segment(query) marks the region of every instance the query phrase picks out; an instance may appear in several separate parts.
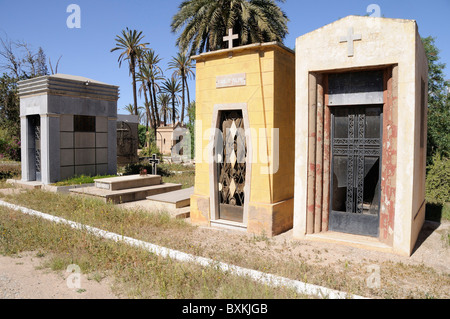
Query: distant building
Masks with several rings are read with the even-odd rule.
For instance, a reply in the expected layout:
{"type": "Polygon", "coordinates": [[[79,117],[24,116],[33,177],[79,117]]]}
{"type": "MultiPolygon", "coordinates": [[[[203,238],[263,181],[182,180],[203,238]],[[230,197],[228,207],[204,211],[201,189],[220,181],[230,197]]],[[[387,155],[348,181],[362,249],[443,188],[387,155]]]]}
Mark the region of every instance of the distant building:
{"type": "Polygon", "coordinates": [[[156,144],[160,151],[163,155],[170,155],[173,146],[176,145],[179,140],[175,135],[174,137],[174,131],[178,128],[186,128],[186,126],[181,124],[180,122],[176,122],[174,127],[173,124],[172,124],[164,126],[160,126],[157,130],[156,144]]]}

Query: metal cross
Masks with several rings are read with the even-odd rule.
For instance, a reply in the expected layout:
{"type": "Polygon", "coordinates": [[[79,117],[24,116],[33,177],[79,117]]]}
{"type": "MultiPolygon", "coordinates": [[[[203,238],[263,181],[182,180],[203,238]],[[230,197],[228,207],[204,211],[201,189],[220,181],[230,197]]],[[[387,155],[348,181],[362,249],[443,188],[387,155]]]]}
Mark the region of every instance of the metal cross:
{"type": "Polygon", "coordinates": [[[236,34],[233,34],[233,30],[231,27],[228,31],[228,36],[223,37],[223,41],[226,42],[228,42],[228,45],[229,49],[233,48],[233,41],[234,39],[238,39],[240,37],[236,34]]]}
{"type": "Polygon", "coordinates": [[[156,158],[156,154],[153,154],[151,159],[149,159],[149,162],[152,166],[152,173],[153,175],[157,175],[157,164],[159,164],[159,162],[160,162],[158,158],[156,158]]]}
{"type": "Polygon", "coordinates": [[[354,43],[352,42],[362,40],[362,38],[361,34],[358,34],[354,35],[353,33],[353,29],[351,26],[349,29],[348,27],[348,32],[346,36],[342,36],[340,39],[340,43],[347,42],[348,53],[348,57],[352,57],[354,54],[354,43]]]}

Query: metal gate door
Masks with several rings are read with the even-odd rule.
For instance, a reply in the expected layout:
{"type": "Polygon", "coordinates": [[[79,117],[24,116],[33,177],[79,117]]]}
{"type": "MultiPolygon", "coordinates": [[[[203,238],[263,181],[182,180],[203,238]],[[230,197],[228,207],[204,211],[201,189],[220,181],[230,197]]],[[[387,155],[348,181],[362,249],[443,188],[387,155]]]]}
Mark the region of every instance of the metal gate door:
{"type": "Polygon", "coordinates": [[[336,107],[332,109],[332,155],[331,180],[330,230],[370,236],[378,237],[379,223],[380,189],[382,130],[382,106],[371,106],[369,107],[336,107]]]}
{"type": "Polygon", "coordinates": [[[41,181],[41,134],[40,115],[35,115],[29,117],[31,132],[30,132],[33,139],[32,144],[31,161],[30,165],[32,166],[32,170],[30,170],[35,172],[35,181],[41,181]]]}
{"type": "Polygon", "coordinates": [[[233,221],[242,223],[245,198],[244,188],[245,186],[246,164],[247,148],[244,130],[243,116],[241,110],[233,110],[231,111],[221,111],[220,116],[219,129],[222,135],[222,149],[217,150],[218,154],[217,166],[218,186],[217,184],[218,194],[219,211],[218,218],[233,221]]]}

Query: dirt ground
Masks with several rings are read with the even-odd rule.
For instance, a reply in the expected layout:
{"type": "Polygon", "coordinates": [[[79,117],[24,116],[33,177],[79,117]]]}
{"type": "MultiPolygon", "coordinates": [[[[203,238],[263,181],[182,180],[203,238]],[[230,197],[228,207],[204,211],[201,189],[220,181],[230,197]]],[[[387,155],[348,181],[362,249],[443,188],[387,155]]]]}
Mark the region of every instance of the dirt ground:
{"type": "Polygon", "coordinates": [[[80,277],[76,274],[63,271],[53,271],[47,268],[42,268],[43,258],[36,257],[36,253],[28,252],[15,257],[10,257],[0,256],[0,299],[115,299],[120,297],[112,293],[112,281],[108,278],[104,278],[99,282],[89,278],[90,277],[81,273],[80,277]],[[77,282],[75,278],[80,278],[79,285],[75,285],[77,282]],[[66,283],[69,277],[69,285],[66,283]]]}
{"type": "MultiPolygon", "coordinates": [[[[121,290],[113,289],[113,278],[103,278],[99,283],[86,275],[81,275],[80,288],[68,288],[67,279],[71,274],[64,271],[55,272],[42,267],[45,257],[41,258],[31,251],[15,257],[8,257],[0,256],[0,299],[112,299],[124,297],[113,293],[121,290]]],[[[431,222],[426,222],[423,228],[414,252],[411,257],[406,257],[348,246],[312,241],[291,241],[291,231],[270,239],[271,243],[267,253],[274,254],[288,243],[303,255],[312,258],[319,253],[321,257],[319,263],[332,266],[339,260],[345,260],[356,263],[360,262],[381,264],[386,261],[399,262],[404,264],[423,265],[430,267],[441,273],[450,274],[450,249],[443,239],[450,230],[450,222],[444,222],[440,224],[431,222]]],[[[193,235],[199,240],[207,236],[211,241],[218,242],[223,241],[223,235],[227,238],[226,245],[233,245],[233,241],[237,244],[242,241],[244,234],[231,231],[205,228],[198,228],[193,235]]],[[[267,244],[263,241],[259,244],[263,246],[267,244]]]]}

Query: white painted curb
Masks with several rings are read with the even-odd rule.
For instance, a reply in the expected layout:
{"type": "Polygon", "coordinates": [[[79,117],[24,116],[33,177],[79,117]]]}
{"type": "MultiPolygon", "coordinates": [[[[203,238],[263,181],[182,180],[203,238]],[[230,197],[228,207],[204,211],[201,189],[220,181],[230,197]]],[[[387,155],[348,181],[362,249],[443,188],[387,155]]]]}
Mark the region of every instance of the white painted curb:
{"type": "Polygon", "coordinates": [[[216,267],[222,271],[241,276],[247,276],[256,281],[272,286],[282,286],[292,288],[301,294],[314,295],[324,298],[337,299],[344,299],[348,298],[355,299],[366,299],[365,297],[354,295],[320,286],[306,283],[300,281],[258,271],[224,263],[207,258],[195,256],[190,254],[160,246],[132,238],[124,236],[72,221],[6,202],[0,200],[0,206],[4,206],[31,216],[36,216],[54,222],[68,225],[72,228],[86,231],[95,236],[119,242],[123,242],[131,246],[141,248],[159,256],[183,262],[192,262],[206,267],[211,266],[216,267]]]}

